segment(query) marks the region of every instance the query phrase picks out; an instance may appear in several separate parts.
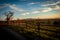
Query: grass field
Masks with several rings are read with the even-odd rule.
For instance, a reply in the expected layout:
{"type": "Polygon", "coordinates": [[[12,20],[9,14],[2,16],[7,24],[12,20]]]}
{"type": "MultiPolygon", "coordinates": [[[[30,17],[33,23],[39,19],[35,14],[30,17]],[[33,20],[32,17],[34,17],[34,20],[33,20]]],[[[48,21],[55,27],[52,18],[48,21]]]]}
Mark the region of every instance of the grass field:
{"type": "Polygon", "coordinates": [[[38,40],[39,39],[38,36],[42,39],[40,40],[60,40],[60,27],[54,26],[47,26],[41,25],[40,28],[39,33],[37,27],[38,26],[35,26],[29,25],[33,27],[27,27],[29,28],[17,26],[9,26],[7,27],[13,30],[19,34],[23,35],[25,37],[29,39],[27,40],[32,40],[30,39],[34,40],[38,40]]]}
{"type": "Polygon", "coordinates": [[[28,39],[26,40],[60,40],[60,24],[59,26],[60,22],[60,21],[54,23],[53,25],[52,21],[51,23],[47,21],[47,22],[40,23],[42,22],[31,20],[33,21],[25,21],[22,23],[16,22],[18,23],[12,23],[12,25],[9,25],[5,27],[8,28],[23,36],[26,38],[28,39]],[[50,24],[52,23],[52,25],[50,24]]]}

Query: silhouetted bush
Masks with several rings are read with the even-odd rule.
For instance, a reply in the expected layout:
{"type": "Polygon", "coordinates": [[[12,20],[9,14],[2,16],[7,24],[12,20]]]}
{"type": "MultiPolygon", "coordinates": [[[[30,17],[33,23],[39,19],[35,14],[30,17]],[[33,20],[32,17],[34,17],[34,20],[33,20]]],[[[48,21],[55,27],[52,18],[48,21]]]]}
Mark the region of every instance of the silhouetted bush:
{"type": "Polygon", "coordinates": [[[59,26],[60,24],[60,22],[58,21],[54,21],[53,25],[54,23],[54,26],[59,26]]]}

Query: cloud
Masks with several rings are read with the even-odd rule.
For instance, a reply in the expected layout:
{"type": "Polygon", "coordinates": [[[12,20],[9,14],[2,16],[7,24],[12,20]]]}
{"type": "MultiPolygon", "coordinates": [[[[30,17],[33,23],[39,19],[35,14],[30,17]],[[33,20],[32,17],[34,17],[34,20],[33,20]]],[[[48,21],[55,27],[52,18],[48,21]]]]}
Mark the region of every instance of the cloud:
{"type": "Polygon", "coordinates": [[[10,8],[14,10],[19,12],[23,12],[24,10],[20,8],[18,8],[14,5],[9,5],[10,8]]]}
{"type": "Polygon", "coordinates": [[[23,13],[24,14],[20,14],[24,16],[27,14],[23,13]]]}
{"type": "Polygon", "coordinates": [[[56,10],[60,10],[60,6],[56,5],[55,8],[52,9],[56,10]]]}
{"type": "Polygon", "coordinates": [[[31,13],[29,12],[28,12],[20,8],[16,7],[16,5],[9,5],[10,8],[16,11],[22,13],[19,15],[24,15],[22,16],[28,15],[31,13]]]}
{"type": "Polygon", "coordinates": [[[22,15],[29,15],[31,13],[29,12],[25,12],[25,13],[20,14],[22,15]]]}
{"type": "Polygon", "coordinates": [[[51,8],[46,8],[48,9],[44,9],[40,12],[48,12],[54,10],[51,8]]]}
{"type": "MultiPolygon", "coordinates": [[[[28,12],[25,10],[21,8],[16,7],[16,5],[14,4],[10,5],[12,4],[5,4],[3,5],[8,6],[12,9],[16,11],[22,13],[19,15],[24,15],[22,16],[33,14],[37,14],[41,12],[43,12],[43,13],[55,10],[60,10],[60,6],[59,5],[55,5],[53,8],[49,7],[46,7],[42,8],[44,7],[35,9],[33,8],[35,10],[28,11],[28,12]]],[[[32,3],[30,4],[34,4],[36,3],[32,3]]],[[[57,4],[57,3],[56,2],[56,4],[57,4]]]]}
{"type": "Polygon", "coordinates": [[[40,13],[40,11],[36,11],[38,10],[34,11],[24,13],[20,14],[25,16],[26,15],[32,14],[36,14],[40,13]]]}
{"type": "Polygon", "coordinates": [[[47,12],[55,10],[60,10],[60,6],[56,5],[56,6],[52,8],[50,7],[47,8],[42,10],[41,12],[47,12]]]}
{"type": "Polygon", "coordinates": [[[37,4],[35,2],[31,2],[31,3],[28,4],[30,5],[37,4]]]}
{"type": "Polygon", "coordinates": [[[14,10],[19,12],[23,12],[24,10],[20,8],[16,7],[16,5],[14,4],[0,4],[0,9],[7,7],[9,7],[14,10]]]}
{"type": "Polygon", "coordinates": [[[32,14],[36,14],[41,12],[40,11],[33,11],[32,14]]]}
{"type": "Polygon", "coordinates": [[[60,1],[55,2],[49,3],[49,2],[45,4],[40,5],[42,6],[51,6],[55,5],[60,4],[60,1]]]}
{"type": "Polygon", "coordinates": [[[31,2],[27,4],[30,6],[36,4],[40,4],[40,2],[31,2]]]}
{"type": "Polygon", "coordinates": [[[24,15],[29,14],[29,13],[22,9],[15,6],[17,5],[13,4],[0,4],[0,8],[3,8],[8,7],[12,9],[11,11],[14,11],[22,13],[22,15],[24,15]]]}
{"type": "Polygon", "coordinates": [[[8,6],[7,4],[0,4],[0,9],[4,8],[8,6]]]}
{"type": "Polygon", "coordinates": [[[26,14],[30,14],[28,11],[26,14]]]}
{"type": "Polygon", "coordinates": [[[53,10],[53,9],[49,7],[45,7],[43,8],[36,8],[31,10],[33,10],[32,14],[36,14],[42,12],[48,12],[53,10]]]}

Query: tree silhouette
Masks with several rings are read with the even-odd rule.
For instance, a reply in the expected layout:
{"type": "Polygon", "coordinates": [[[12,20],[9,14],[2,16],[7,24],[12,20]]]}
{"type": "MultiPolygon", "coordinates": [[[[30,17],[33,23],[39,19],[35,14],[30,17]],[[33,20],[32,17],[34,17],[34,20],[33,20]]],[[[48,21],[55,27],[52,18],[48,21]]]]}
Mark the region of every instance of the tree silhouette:
{"type": "Polygon", "coordinates": [[[53,25],[54,24],[56,26],[60,25],[60,21],[54,21],[53,25]]]}
{"type": "Polygon", "coordinates": [[[13,12],[9,11],[10,12],[5,13],[7,24],[11,19],[12,21],[13,12]]]}

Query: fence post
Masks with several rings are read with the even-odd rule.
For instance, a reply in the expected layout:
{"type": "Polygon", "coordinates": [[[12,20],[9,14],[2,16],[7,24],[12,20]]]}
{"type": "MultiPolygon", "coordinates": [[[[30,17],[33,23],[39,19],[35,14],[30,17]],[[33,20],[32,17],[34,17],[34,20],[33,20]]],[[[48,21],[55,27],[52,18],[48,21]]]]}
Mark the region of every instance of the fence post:
{"type": "Polygon", "coordinates": [[[37,29],[40,36],[40,22],[38,20],[37,25],[38,28],[37,29]]]}
{"type": "Polygon", "coordinates": [[[37,36],[37,40],[40,40],[40,23],[38,20],[37,25],[37,32],[39,35],[37,36]]]}

